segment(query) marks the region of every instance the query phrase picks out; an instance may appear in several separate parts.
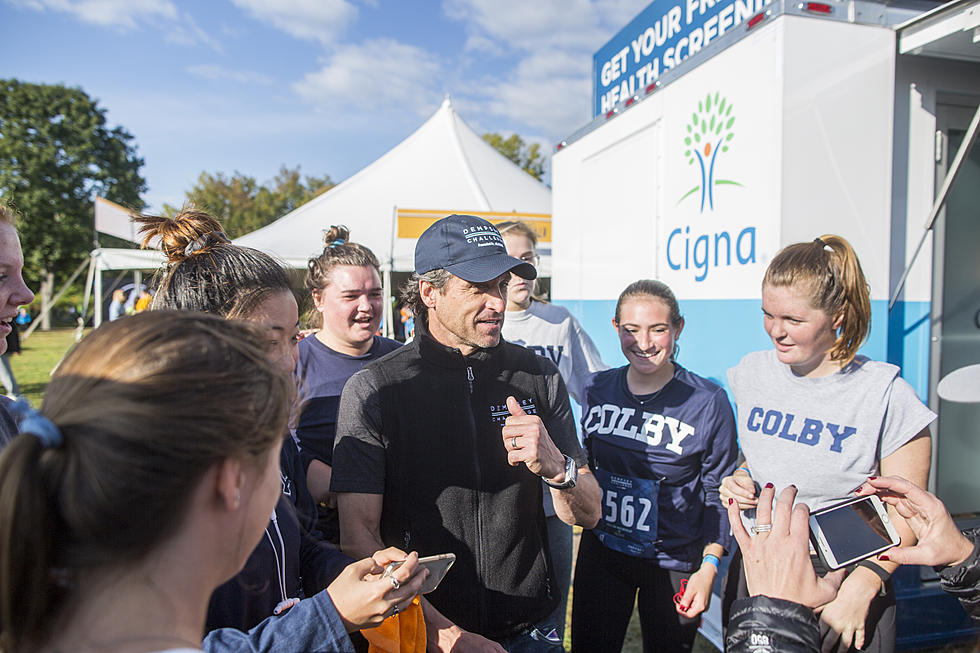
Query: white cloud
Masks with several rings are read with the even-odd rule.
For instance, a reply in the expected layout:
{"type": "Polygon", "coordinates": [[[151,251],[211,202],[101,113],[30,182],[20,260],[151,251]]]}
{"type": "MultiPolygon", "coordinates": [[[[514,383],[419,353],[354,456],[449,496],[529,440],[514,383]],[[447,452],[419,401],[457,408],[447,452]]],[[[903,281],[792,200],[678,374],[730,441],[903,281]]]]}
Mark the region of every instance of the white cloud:
{"type": "Polygon", "coordinates": [[[325,44],[330,43],[356,18],[357,8],[347,0],[231,0],[235,5],[251,14],[254,18],[267,23],[295,37],[308,40],[315,40],[325,44]]]}
{"type": "Polygon", "coordinates": [[[8,0],[9,4],[39,11],[49,10],[73,14],[84,22],[106,27],[115,27],[125,29],[134,29],[141,23],[154,21],[159,19],[176,20],[178,15],[177,7],[169,0],[8,0]]]}
{"type": "Polygon", "coordinates": [[[331,112],[348,113],[343,109],[357,106],[361,112],[368,106],[370,113],[394,108],[401,110],[408,109],[420,115],[427,115],[438,102],[443,90],[440,86],[441,71],[438,60],[425,50],[389,39],[375,39],[356,45],[341,46],[329,55],[320,70],[306,74],[303,79],[294,83],[293,88],[302,97],[314,103],[321,109],[331,112]]]}
{"type": "Polygon", "coordinates": [[[443,0],[443,10],[450,19],[461,22],[467,34],[467,49],[489,54],[517,56],[518,61],[512,70],[472,86],[470,100],[478,103],[481,110],[541,131],[545,138],[557,141],[583,125],[590,119],[591,59],[594,53],[641,10],[649,4],[651,0],[545,0],[529,3],[524,0],[443,0]]]}
{"type": "Polygon", "coordinates": [[[214,64],[199,64],[190,66],[185,69],[188,73],[201,78],[211,80],[224,80],[253,85],[269,85],[274,82],[273,78],[267,75],[255,71],[241,70],[233,70],[214,64]]]}

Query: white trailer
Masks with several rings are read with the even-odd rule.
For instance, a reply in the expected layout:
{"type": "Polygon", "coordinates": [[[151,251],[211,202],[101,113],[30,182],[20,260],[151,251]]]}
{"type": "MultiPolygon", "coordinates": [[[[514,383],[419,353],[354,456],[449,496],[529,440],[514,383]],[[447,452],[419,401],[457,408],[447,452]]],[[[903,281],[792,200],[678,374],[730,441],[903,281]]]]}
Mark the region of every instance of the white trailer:
{"type": "MultiPolygon", "coordinates": [[[[558,145],[552,160],[553,198],[552,299],[572,309],[595,339],[608,363],[624,362],[610,321],[618,292],[637,278],[660,278],[675,290],[686,318],[679,359],[693,370],[727,386],[725,371],[747,352],[771,346],[761,324],[760,281],[768,262],[782,246],[828,233],[842,234],[855,246],[871,286],[874,323],[862,353],[897,364],[925,402],[939,413],[931,485],[952,511],[968,520],[980,516],[980,405],[951,404],[937,399],[935,385],[946,373],[980,359],[980,147],[968,151],[942,211],[927,230],[927,216],[980,101],[980,0],[923,5],[745,0],[657,0],[596,55],[594,121],[558,145]]],[[[931,570],[904,569],[896,577],[900,598],[916,597],[915,612],[899,607],[899,647],[920,646],[975,632],[965,614],[939,593],[931,570]]]]}

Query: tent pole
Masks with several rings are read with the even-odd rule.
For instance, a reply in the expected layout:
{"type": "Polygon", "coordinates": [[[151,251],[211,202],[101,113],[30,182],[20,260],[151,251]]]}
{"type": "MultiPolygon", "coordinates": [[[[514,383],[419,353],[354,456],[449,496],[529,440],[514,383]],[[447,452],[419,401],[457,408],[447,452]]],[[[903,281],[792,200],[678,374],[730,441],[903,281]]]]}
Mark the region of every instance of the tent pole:
{"type": "Polygon", "coordinates": [[[88,316],[88,310],[91,298],[92,292],[91,293],[94,278],[95,264],[95,252],[93,251],[90,255],[89,267],[86,280],[84,291],[81,316],[84,324],[88,316]]]}
{"type": "Polygon", "coordinates": [[[93,292],[95,300],[95,306],[93,324],[96,329],[102,324],[103,314],[103,306],[104,300],[103,296],[102,271],[100,267],[96,265],[96,270],[94,276],[93,292]]]}

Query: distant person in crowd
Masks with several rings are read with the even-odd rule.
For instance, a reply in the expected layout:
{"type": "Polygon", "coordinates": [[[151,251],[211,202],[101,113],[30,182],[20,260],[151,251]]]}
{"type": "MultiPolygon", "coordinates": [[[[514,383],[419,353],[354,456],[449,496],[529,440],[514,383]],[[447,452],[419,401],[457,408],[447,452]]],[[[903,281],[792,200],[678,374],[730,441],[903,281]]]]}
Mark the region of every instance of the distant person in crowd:
{"type": "MultiPolygon", "coordinates": [[[[763,324],[775,348],[749,354],[728,373],[737,409],[739,442],[744,463],[721,484],[722,502],[732,499],[746,512],[757,508],[757,484],[774,483],[777,492],[792,484],[799,489],[798,499],[815,511],[846,497],[870,475],[900,475],[923,487],[927,484],[931,453],[930,425],[936,416],[920,400],[895,366],[856,354],[868,333],[871,315],[869,289],[859,261],[849,242],[836,235],[824,235],[814,240],[787,246],[771,260],[762,283],[763,324]]],[[[844,580],[836,597],[821,610],[821,635],[825,650],[837,645],[839,650],[893,651],[895,644],[895,593],[889,576],[898,565],[880,560],[861,562],[844,580]]],[[[738,553],[729,568],[723,608],[723,620],[733,599],[747,595],[738,553]]],[[[903,544],[912,545],[916,537],[902,519],[895,519],[903,544]]],[[[758,529],[769,525],[756,516],[758,529]]]]}
{"type": "MultiPolygon", "coordinates": [[[[778,502],[771,508],[775,489],[769,484],[760,494],[757,505],[760,518],[771,524],[771,529],[750,536],[741,520],[737,503],[733,500],[729,507],[730,523],[743,557],[748,596],[734,601],[724,649],[731,653],[752,653],[763,650],[797,653],[816,653],[821,650],[820,630],[813,610],[833,600],[846,571],[841,570],[820,578],[815,574],[809,555],[808,507],[803,503],[794,503],[796,488],[790,485],[781,492],[778,502]]],[[[877,493],[905,519],[917,538],[915,546],[894,548],[878,555],[878,560],[901,564],[933,565],[939,574],[941,587],[958,598],[965,609],[975,619],[980,619],[980,528],[960,533],[942,502],[937,497],[900,477],[870,477],[857,493],[861,495],[877,493]]]]}
{"type": "MultiPolygon", "coordinates": [[[[14,223],[15,219],[13,211],[0,200],[0,265],[6,272],[0,279],[0,345],[0,354],[7,352],[7,337],[15,328],[12,323],[19,314],[22,306],[33,302],[34,295],[24,282],[22,274],[24,261],[19,239],[14,223]]],[[[7,410],[11,402],[9,398],[0,396],[0,448],[16,434],[16,427],[7,410]]],[[[5,355],[3,363],[8,363],[5,355]]],[[[15,392],[11,386],[10,393],[15,392]]]]}
{"type": "Polygon", "coordinates": [[[363,597],[335,591],[338,586],[359,583],[369,590],[388,587],[384,601],[409,603],[418,587],[414,553],[395,573],[401,587],[377,581],[383,565],[402,553],[390,550],[351,565],[331,587],[248,633],[226,629],[213,632],[202,645],[206,609],[213,590],[241,569],[282,493],[278,460],[293,393],[292,379],[267,352],[267,330],[257,325],[192,312],[161,312],[105,324],[81,341],[51,378],[40,413],[21,403],[14,405],[21,431],[0,454],[0,531],[5,535],[0,557],[0,645],[9,653],[40,651],[225,652],[269,649],[352,651],[346,631],[363,622],[378,623],[375,606],[366,607],[363,597]]]}
{"type": "Polygon", "coordinates": [[[32,320],[31,316],[26,307],[19,307],[17,315],[15,322],[20,326],[25,326],[30,324],[32,320]]]}
{"type": "Polygon", "coordinates": [[[20,395],[19,386],[11,366],[11,356],[15,355],[19,356],[21,351],[17,320],[9,321],[10,330],[6,337],[6,349],[0,356],[0,381],[6,390],[8,398],[16,398],[20,395]]]}
{"type": "Polygon", "coordinates": [[[318,327],[314,334],[300,342],[296,373],[300,389],[300,412],[294,433],[299,446],[309,489],[319,508],[319,526],[326,539],[339,544],[340,534],[335,501],[329,491],[338,408],[342,389],[349,378],[371,360],[377,359],[402,345],[398,342],[375,334],[381,322],[384,301],[379,262],[369,248],[350,241],[349,230],[343,226],[333,226],[326,234],[323,252],[308,261],[305,286],[312,298],[314,308],[312,324],[318,327]]]}
{"type": "Polygon", "coordinates": [[[153,299],[153,295],[146,289],[142,289],[140,292],[139,297],[136,301],[133,309],[135,313],[139,313],[148,310],[153,299]]]}
{"type": "Polygon", "coordinates": [[[125,314],[125,309],[124,305],[126,300],[126,293],[121,289],[116,289],[113,292],[108,311],[108,317],[109,321],[114,321],[125,314]]]}
{"type": "MultiPolygon", "coordinates": [[[[547,302],[536,294],[536,280],[528,280],[512,273],[507,292],[507,304],[502,336],[507,341],[524,346],[539,355],[548,357],[558,368],[571,396],[581,405],[585,381],[591,373],[607,369],[592,341],[575,318],[566,309],[547,302]]],[[[549,492],[545,491],[543,495],[548,528],[548,541],[560,593],[560,602],[552,619],[558,625],[557,634],[563,640],[568,591],[572,569],[572,528],[556,516],[549,492]]],[[[509,255],[537,267],[540,259],[537,250],[537,236],[531,227],[521,221],[508,221],[495,225],[503,238],[509,255]]]]}
{"type": "MultiPolygon", "coordinates": [[[[146,216],[135,218],[146,243],[159,241],[167,261],[153,305],[154,310],[195,310],[255,322],[263,328],[268,357],[285,373],[292,374],[297,362],[298,308],[284,268],[265,253],[232,244],[222,231],[220,223],[208,213],[186,209],[173,218],[146,216]]],[[[305,475],[295,443],[287,436],[280,450],[280,495],[264,535],[239,574],[219,587],[211,597],[207,622],[208,630],[226,627],[248,630],[272,614],[280,614],[330,585],[333,600],[374,601],[377,621],[397,603],[384,598],[384,584],[374,584],[373,588],[364,587],[362,579],[341,573],[351,560],[333,547],[320,542],[315,527],[315,508],[306,486],[305,475]]]]}
{"type": "Polygon", "coordinates": [[[708,607],[720,560],[730,542],[727,516],[718,495],[721,479],[733,472],[737,455],[734,415],[724,389],[676,362],[684,321],[672,290],[660,281],[642,280],[632,283],[619,295],[613,320],[628,365],[594,374],[587,380],[583,392],[582,427],[590,465],[604,494],[603,515],[594,529],[583,531],[577,558],[573,595],[572,644],[573,651],[620,650],[635,603],[638,609],[644,651],[691,651],[702,614],[708,607]]]}
{"type": "Polygon", "coordinates": [[[404,341],[407,343],[412,341],[415,336],[415,316],[410,306],[404,304],[400,310],[400,317],[403,327],[404,341]]]}
{"type": "Polygon", "coordinates": [[[501,236],[489,222],[473,216],[451,215],[436,222],[417,239],[414,276],[407,283],[403,297],[416,314],[416,339],[363,369],[350,378],[341,397],[331,488],[337,495],[343,550],[355,557],[389,543],[416,549],[420,555],[455,553],[457,562],[441,585],[423,601],[429,645],[441,651],[552,651],[561,648],[549,619],[559,600],[547,546],[540,477],[548,482],[557,514],[567,522],[592,527],[600,515],[599,491],[576,437],[567,390],[553,362],[500,338],[511,272],[530,280],[537,274],[532,264],[508,256],[501,236]]]}

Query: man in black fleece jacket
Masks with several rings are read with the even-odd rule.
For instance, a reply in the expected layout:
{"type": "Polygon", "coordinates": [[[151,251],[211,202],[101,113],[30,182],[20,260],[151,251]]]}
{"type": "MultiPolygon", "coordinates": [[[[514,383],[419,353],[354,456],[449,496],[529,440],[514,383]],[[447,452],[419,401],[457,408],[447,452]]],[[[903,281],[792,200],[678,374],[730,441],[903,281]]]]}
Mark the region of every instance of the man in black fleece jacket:
{"type": "Polygon", "coordinates": [[[444,651],[501,651],[514,646],[544,651],[562,647],[546,621],[558,601],[547,544],[539,477],[549,484],[559,518],[592,528],[600,516],[600,492],[576,436],[567,392],[558,370],[551,361],[500,338],[510,272],[531,280],[537,275],[533,265],[507,255],[502,238],[490,223],[477,217],[452,215],[433,224],[417,241],[414,275],[404,297],[417,315],[416,340],[370,364],[351,377],[343,391],[339,410],[331,491],[337,492],[343,551],[356,557],[388,544],[426,556],[454,552],[457,561],[439,588],[423,603],[428,639],[444,651]]]}

